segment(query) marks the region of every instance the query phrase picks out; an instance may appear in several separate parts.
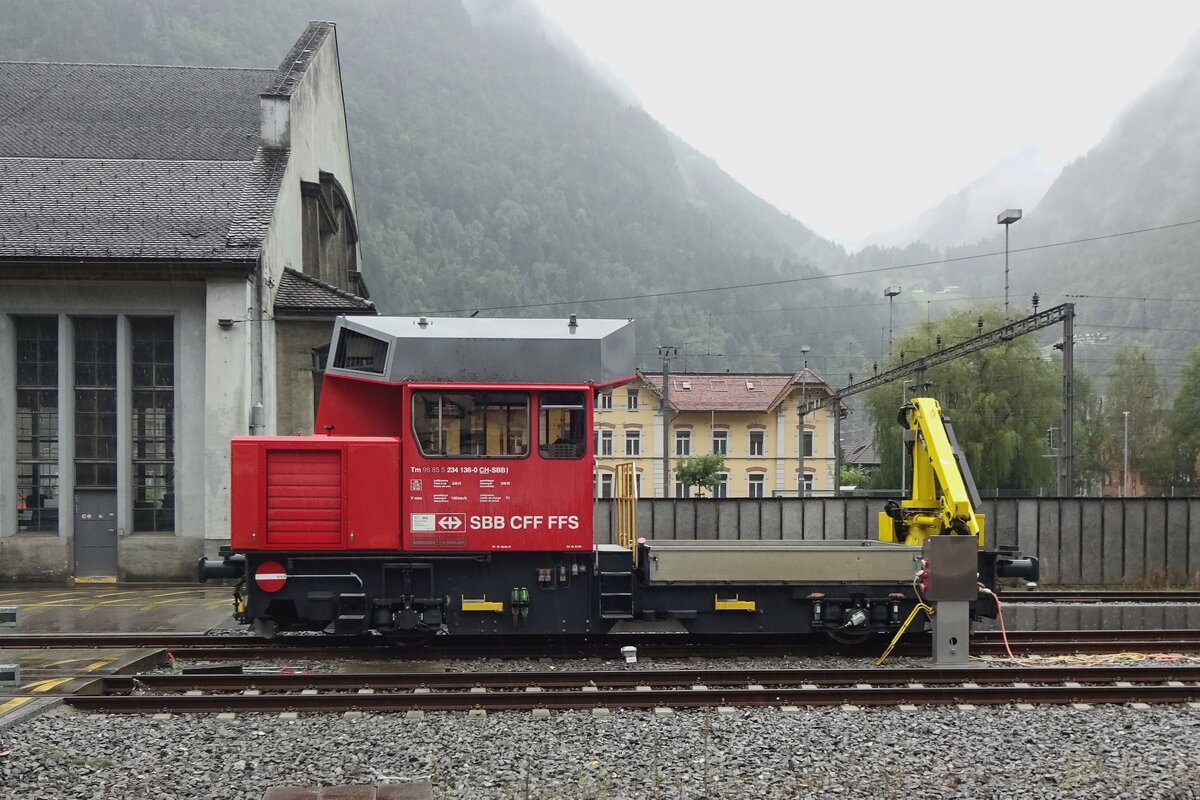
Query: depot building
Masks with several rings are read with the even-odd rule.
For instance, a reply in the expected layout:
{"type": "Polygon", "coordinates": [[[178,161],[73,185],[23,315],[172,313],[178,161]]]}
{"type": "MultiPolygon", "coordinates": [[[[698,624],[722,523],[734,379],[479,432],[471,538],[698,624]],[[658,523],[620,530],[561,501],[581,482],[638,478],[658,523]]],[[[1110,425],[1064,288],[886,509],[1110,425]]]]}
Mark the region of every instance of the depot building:
{"type": "Polygon", "coordinates": [[[236,435],[311,432],[319,386],[320,358],[338,314],[375,314],[361,271],[356,209],[335,26],[318,21],[309,25],[275,70],[51,63],[0,63],[0,106],[10,110],[0,122],[0,580],[193,580],[197,557],[229,539],[229,440],[236,435]]]}

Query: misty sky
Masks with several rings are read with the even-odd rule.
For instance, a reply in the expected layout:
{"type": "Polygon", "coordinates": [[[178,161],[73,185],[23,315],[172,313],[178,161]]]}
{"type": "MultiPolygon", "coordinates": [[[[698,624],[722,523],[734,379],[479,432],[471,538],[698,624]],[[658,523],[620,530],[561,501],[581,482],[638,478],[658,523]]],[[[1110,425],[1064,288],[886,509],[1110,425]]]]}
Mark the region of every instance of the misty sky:
{"type": "Polygon", "coordinates": [[[793,0],[621,0],[535,0],[584,51],[630,87],[649,113],[718,163],[745,186],[828,237],[850,244],[912,218],[986,171],[1000,159],[1032,145],[1056,166],[1084,154],[1101,138],[1121,109],[1166,70],[1200,27],[1200,3],[1155,1],[1010,0],[1000,3],[945,1],[822,3],[793,0]]]}

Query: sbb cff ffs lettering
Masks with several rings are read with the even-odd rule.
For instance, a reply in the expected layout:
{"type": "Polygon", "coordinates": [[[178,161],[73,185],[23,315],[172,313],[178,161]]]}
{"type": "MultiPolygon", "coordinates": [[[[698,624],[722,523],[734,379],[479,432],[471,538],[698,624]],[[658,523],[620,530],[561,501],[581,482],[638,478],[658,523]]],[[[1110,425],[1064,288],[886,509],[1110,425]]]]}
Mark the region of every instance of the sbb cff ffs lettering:
{"type": "Polygon", "coordinates": [[[542,529],[557,530],[578,530],[580,526],[579,517],[575,515],[516,515],[506,518],[501,515],[487,515],[483,516],[471,516],[469,520],[470,530],[538,530],[542,529]]]}

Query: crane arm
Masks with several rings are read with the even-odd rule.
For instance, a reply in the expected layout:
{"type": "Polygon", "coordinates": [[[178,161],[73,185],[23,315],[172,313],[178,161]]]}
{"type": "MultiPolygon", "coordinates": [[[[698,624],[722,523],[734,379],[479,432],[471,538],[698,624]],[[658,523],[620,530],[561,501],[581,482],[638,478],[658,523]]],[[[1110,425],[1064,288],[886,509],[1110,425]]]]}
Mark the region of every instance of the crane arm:
{"type": "Polygon", "coordinates": [[[900,409],[899,423],[913,434],[908,446],[911,453],[912,479],[912,495],[897,504],[892,501],[880,516],[880,538],[885,541],[901,542],[921,546],[929,536],[943,534],[975,535],[980,547],[984,545],[984,516],[976,512],[981,502],[971,473],[958,445],[950,422],[943,417],[938,402],[932,398],[913,398],[900,409]]]}

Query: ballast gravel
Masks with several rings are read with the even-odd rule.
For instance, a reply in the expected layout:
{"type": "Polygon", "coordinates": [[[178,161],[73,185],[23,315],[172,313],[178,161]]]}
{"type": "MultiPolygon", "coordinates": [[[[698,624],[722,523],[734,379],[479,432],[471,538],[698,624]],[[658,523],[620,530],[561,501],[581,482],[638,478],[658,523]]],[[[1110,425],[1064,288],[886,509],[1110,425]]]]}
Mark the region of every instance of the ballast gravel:
{"type": "Polygon", "coordinates": [[[27,800],[154,798],[164,800],[259,800],[269,786],[394,783],[429,778],[436,798],[568,800],[787,798],[1200,798],[1200,768],[1195,755],[1200,738],[1200,710],[1185,706],[1098,706],[1088,710],[1048,706],[1024,711],[1011,707],[978,708],[864,709],[821,708],[682,711],[669,715],[624,710],[597,717],[586,711],[553,712],[542,719],[527,713],[493,713],[480,720],[463,713],[435,712],[413,720],[401,714],[309,715],[283,720],[277,715],[195,716],[91,716],[60,708],[2,735],[0,752],[0,797],[27,800]]]}

